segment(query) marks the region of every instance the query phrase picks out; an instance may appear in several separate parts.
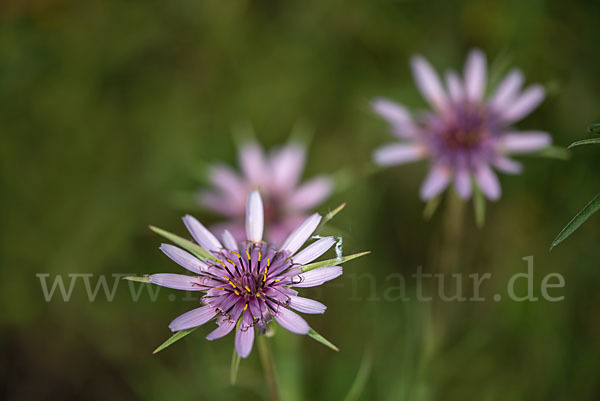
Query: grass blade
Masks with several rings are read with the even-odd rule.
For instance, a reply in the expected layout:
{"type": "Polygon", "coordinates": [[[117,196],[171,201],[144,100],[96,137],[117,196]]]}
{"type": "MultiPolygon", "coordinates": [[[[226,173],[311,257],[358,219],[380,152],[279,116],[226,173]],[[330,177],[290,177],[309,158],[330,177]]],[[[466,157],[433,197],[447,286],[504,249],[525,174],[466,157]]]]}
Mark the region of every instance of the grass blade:
{"type": "Polygon", "coordinates": [[[600,142],[600,138],[590,138],[588,139],[580,140],[572,143],[572,144],[569,145],[567,149],[570,149],[579,146],[590,144],[599,144],[600,142]]]}
{"type": "Polygon", "coordinates": [[[317,332],[313,329],[311,327],[307,335],[310,337],[324,345],[337,352],[339,351],[339,348],[322,336],[317,332]]]}
{"type": "Polygon", "coordinates": [[[237,380],[238,372],[241,358],[237,353],[235,346],[234,345],[233,350],[230,374],[230,381],[231,385],[235,385],[237,380]]]}
{"type": "Polygon", "coordinates": [[[600,209],[600,194],[598,194],[569,222],[557,236],[552,243],[550,250],[562,242],[568,237],[576,230],[590,217],[600,209]]]}
{"type": "Polygon", "coordinates": [[[344,256],[340,258],[335,258],[317,262],[302,266],[301,271],[306,272],[317,268],[329,266],[335,266],[368,254],[372,251],[366,251],[364,252],[356,253],[348,256],[344,256]]]}
{"type": "Polygon", "coordinates": [[[190,329],[179,331],[175,333],[168,339],[153,351],[153,355],[161,351],[174,343],[178,341],[192,332],[198,328],[196,327],[190,329]]]}
{"type": "Polygon", "coordinates": [[[215,256],[211,254],[198,245],[175,234],[171,233],[167,231],[154,226],[150,226],[151,230],[169,240],[175,244],[183,248],[202,260],[210,259],[212,260],[216,260],[215,256]]]}

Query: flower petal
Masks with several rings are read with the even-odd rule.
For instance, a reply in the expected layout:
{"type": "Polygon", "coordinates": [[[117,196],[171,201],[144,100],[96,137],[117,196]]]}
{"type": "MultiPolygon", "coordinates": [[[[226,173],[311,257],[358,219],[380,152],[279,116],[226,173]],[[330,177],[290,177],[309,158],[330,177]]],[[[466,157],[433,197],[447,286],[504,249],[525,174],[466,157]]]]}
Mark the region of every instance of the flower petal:
{"type": "Polygon", "coordinates": [[[328,266],[315,269],[298,275],[300,282],[296,284],[292,284],[289,286],[298,287],[313,287],[321,285],[326,282],[334,279],[342,275],[343,271],[342,266],[328,266]]]}
{"type": "Polygon", "coordinates": [[[451,177],[451,173],[447,168],[438,166],[433,166],[428,175],[423,183],[421,187],[420,194],[421,198],[426,201],[436,196],[445,190],[449,183],[451,177]]]}
{"type": "Polygon", "coordinates": [[[408,111],[402,106],[394,102],[381,98],[373,100],[372,105],[373,110],[383,118],[391,125],[392,125],[394,134],[402,138],[413,137],[416,133],[416,127],[408,111]]]}
{"type": "Polygon", "coordinates": [[[299,226],[290,234],[284,243],[281,247],[280,251],[288,251],[290,255],[294,255],[297,250],[304,244],[316,229],[321,220],[321,216],[317,212],[309,217],[299,226]]]}
{"type": "Polygon", "coordinates": [[[284,328],[291,332],[302,335],[307,334],[310,328],[306,321],[302,317],[288,309],[284,307],[280,307],[277,312],[273,314],[274,319],[284,328]]]}
{"type": "Polygon", "coordinates": [[[270,166],[273,177],[273,181],[276,187],[283,191],[293,189],[298,183],[305,165],[306,155],[306,147],[299,143],[294,142],[282,147],[282,148],[273,153],[270,159],[270,166]]]}
{"type": "Polygon", "coordinates": [[[286,207],[291,210],[304,210],[311,209],[325,200],[331,193],[333,189],[333,182],[328,176],[318,176],[302,184],[292,195],[287,202],[286,207]]]}
{"type": "Polygon", "coordinates": [[[186,215],[183,219],[185,225],[192,236],[197,243],[203,248],[207,251],[211,252],[222,248],[221,244],[215,236],[194,217],[190,215],[186,215]]]}
{"type": "Polygon", "coordinates": [[[312,314],[320,314],[324,313],[327,308],[325,305],[315,300],[307,298],[296,296],[290,296],[290,301],[289,306],[294,309],[300,312],[312,314]]]}
{"type": "Polygon", "coordinates": [[[269,167],[262,148],[256,141],[250,141],[245,143],[241,146],[238,154],[240,166],[242,170],[253,186],[261,186],[270,175],[269,172],[269,167]]]}
{"type": "Polygon", "coordinates": [[[447,108],[448,100],[437,74],[428,61],[421,56],[417,55],[412,57],[411,64],[412,72],[417,85],[425,99],[430,103],[430,105],[439,111],[443,111],[447,108]]]}
{"type": "Polygon", "coordinates": [[[510,174],[520,174],[523,168],[521,163],[504,156],[499,156],[495,158],[492,164],[499,170],[505,173],[510,174]]]}
{"type": "Polygon", "coordinates": [[[374,162],[381,166],[388,166],[409,163],[423,159],[425,155],[425,151],[423,147],[419,145],[405,144],[391,144],[393,145],[388,145],[378,148],[374,153],[374,162]]]}
{"type": "Polygon", "coordinates": [[[238,244],[235,238],[231,233],[229,230],[225,229],[222,234],[222,237],[223,243],[228,250],[233,250],[237,251],[238,249],[238,244]]]}
{"type": "Polygon", "coordinates": [[[495,173],[486,165],[482,165],[476,170],[475,177],[479,187],[484,195],[490,200],[494,201],[499,199],[501,194],[501,190],[499,182],[497,177],[495,173]]]}
{"type": "Polygon", "coordinates": [[[256,190],[249,195],[246,210],[246,235],[248,240],[254,243],[259,243],[262,239],[264,224],[264,212],[262,200],[259,192],[256,190]]]}
{"type": "Polygon", "coordinates": [[[503,149],[512,153],[526,153],[536,151],[544,148],[550,145],[552,141],[551,137],[548,133],[540,131],[524,131],[520,132],[510,132],[502,136],[498,142],[503,149]]]}
{"type": "Polygon", "coordinates": [[[293,257],[293,264],[303,265],[311,262],[322,255],[334,245],[335,241],[333,237],[329,236],[318,240],[307,247],[293,257]]]}
{"type": "Polygon", "coordinates": [[[465,91],[463,85],[458,74],[454,71],[448,71],[446,74],[446,79],[449,95],[451,99],[454,103],[458,103],[464,101],[465,91]]]}
{"type": "MultiPolygon", "coordinates": [[[[236,332],[235,341],[235,345],[238,355],[242,358],[246,358],[250,353],[252,349],[255,334],[253,326],[241,323],[236,332]]],[[[245,321],[249,319],[252,320],[250,313],[246,310],[244,313],[243,320],[245,321]]]]}
{"type": "Polygon", "coordinates": [[[230,320],[225,320],[215,329],[210,333],[207,335],[206,339],[210,341],[223,337],[230,333],[235,326],[237,322],[230,320]]]}
{"type": "Polygon", "coordinates": [[[162,243],[159,249],[175,262],[186,269],[194,273],[201,274],[208,266],[191,254],[175,246],[168,244],[162,243]]]}
{"type": "Polygon", "coordinates": [[[464,70],[465,93],[467,99],[473,102],[479,102],[482,98],[484,94],[486,85],[487,64],[485,55],[479,50],[473,50],[469,53],[464,70]]]}
{"type": "Polygon", "coordinates": [[[169,324],[169,328],[173,331],[179,331],[188,329],[202,325],[210,320],[217,315],[217,310],[209,306],[203,306],[187,312],[181,315],[175,319],[169,324]]]}
{"type": "Polygon", "coordinates": [[[190,276],[177,274],[165,273],[160,273],[158,274],[154,274],[150,276],[150,282],[157,285],[164,287],[180,290],[189,291],[197,291],[206,290],[205,286],[200,285],[199,281],[197,276],[190,276]]]}
{"type": "Polygon", "coordinates": [[[460,198],[464,200],[469,199],[472,193],[472,189],[471,178],[468,170],[464,169],[460,169],[456,172],[454,180],[455,189],[460,198]]]}
{"type": "Polygon", "coordinates": [[[532,85],[525,90],[502,114],[502,117],[506,123],[513,123],[521,119],[532,112],[545,98],[545,92],[542,86],[538,85],[532,85]]]}
{"type": "Polygon", "coordinates": [[[498,111],[502,111],[509,107],[511,103],[516,97],[524,81],[524,77],[521,71],[517,69],[513,69],[508,74],[500,83],[489,101],[491,107],[498,111]]]}

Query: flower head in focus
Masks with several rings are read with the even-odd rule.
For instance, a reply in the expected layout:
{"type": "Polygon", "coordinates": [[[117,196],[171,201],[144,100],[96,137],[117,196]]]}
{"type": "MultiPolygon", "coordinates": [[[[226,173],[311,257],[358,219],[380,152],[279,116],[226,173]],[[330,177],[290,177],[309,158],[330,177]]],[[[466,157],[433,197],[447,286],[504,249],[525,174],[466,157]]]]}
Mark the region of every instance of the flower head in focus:
{"type": "Polygon", "coordinates": [[[335,244],[334,237],[320,238],[299,252],[304,243],[309,239],[321,221],[320,214],[312,214],[290,234],[279,248],[262,241],[264,222],[263,202],[258,191],[253,191],[247,199],[245,226],[246,240],[239,242],[228,231],[224,232],[221,242],[195,218],[188,215],[183,218],[185,225],[196,242],[209,256],[203,259],[173,245],[162,244],[161,249],[167,256],[195,275],[165,274],[152,274],[148,281],[157,285],[180,290],[202,292],[202,306],[181,315],[170,323],[169,328],[174,332],[195,328],[215,319],[217,326],[207,337],[208,341],[223,337],[235,329],[235,347],[240,357],[246,357],[250,354],[256,334],[263,334],[269,322],[273,319],[286,329],[296,334],[308,334],[310,329],[306,321],[294,311],[311,314],[323,314],[327,307],[318,301],[298,296],[296,288],[318,286],[341,275],[342,266],[323,266],[307,270],[307,265],[322,255],[335,244]]]}
{"type": "Polygon", "coordinates": [[[446,72],[446,89],[431,66],[422,56],[414,56],[410,64],[417,85],[432,110],[414,119],[403,106],[384,99],[378,99],[373,102],[374,111],[390,123],[393,133],[401,141],[377,149],[374,154],[375,163],[384,166],[402,164],[428,158],[432,167],[421,188],[420,195],[424,201],[441,194],[452,181],[458,195],[463,199],[471,198],[473,182],[489,200],[498,200],[502,191],[494,169],[509,174],[519,174],[522,169],[522,165],[508,156],[515,154],[537,151],[552,144],[549,133],[538,131],[517,131],[511,126],[533,111],[544,100],[545,92],[541,85],[532,85],[521,91],[524,80],[523,75],[518,69],[510,71],[489,97],[485,97],[487,68],[484,53],[473,49],[467,58],[462,79],[454,70],[446,72]]]}
{"type": "Polygon", "coordinates": [[[204,207],[230,219],[227,223],[215,226],[214,231],[221,232],[226,229],[237,239],[244,239],[244,218],[246,198],[253,189],[260,188],[264,205],[264,217],[266,225],[265,237],[271,243],[280,244],[298,224],[308,216],[307,212],[321,203],[331,194],[333,187],[332,180],[326,176],[317,176],[300,185],[300,181],[306,160],[306,147],[298,142],[290,142],[266,155],[261,146],[256,141],[247,141],[240,148],[238,154],[241,175],[226,165],[217,165],[210,167],[209,178],[215,189],[201,191],[199,195],[200,202],[204,207]]]}

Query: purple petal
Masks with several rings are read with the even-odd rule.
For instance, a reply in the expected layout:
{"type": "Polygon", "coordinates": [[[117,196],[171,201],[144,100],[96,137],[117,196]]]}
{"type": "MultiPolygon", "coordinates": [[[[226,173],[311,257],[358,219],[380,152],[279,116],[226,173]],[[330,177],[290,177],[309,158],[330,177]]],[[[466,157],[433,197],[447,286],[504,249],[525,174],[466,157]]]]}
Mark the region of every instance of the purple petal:
{"type": "Polygon", "coordinates": [[[414,56],[411,61],[412,72],[417,85],[425,99],[429,102],[431,106],[438,110],[442,111],[446,109],[447,107],[448,100],[445,92],[436,73],[428,61],[421,56],[414,56]]]}
{"type": "Polygon", "coordinates": [[[457,193],[461,199],[469,199],[472,193],[472,189],[471,178],[468,170],[464,169],[457,170],[454,180],[455,188],[457,193]]]}
{"type": "Polygon", "coordinates": [[[226,199],[231,200],[233,204],[239,205],[245,203],[246,189],[245,184],[236,172],[228,166],[224,165],[215,165],[209,171],[209,178],[213,185],[219,189],[224,194],[226,199]]]}
{"type": "Polygon", "coordinates": [[[298,143],[291,143],[274,152],[270,159],[270,165],[273,176],[273,180],[276,187],[283,191],[293,189],[298,183],[305,165],[306,155],[306,150],[305,146],[298,143]]]}
{"type": "Polygon", "coordinates": [[[312,287],[319,286],[326,282],[334,279],[342,275],[343,271],[342,266],[329,266],[315,269],[298,275],[301,281],[297,284],[293,284],[292,286],[297,287],[312,287]]]}
{"type": "Polygon", "coordinates": [[[503,79],[489,101],[490,106],[496,110],[501,111],[507,109],[516,97],[524,81],[523,73],[520,70],[514,69],[503,79]]]}
{"type": "Polygon", "coordinates": [[[150,276],[150,282],[157,285],[164,287],[180,290],[189,291],[200,291],[206,288],[199,283],[198,277],[194,276],[189,276],[177,274],[165,273],[161,273],[159,274],[154,274],[150,276]]]}
{"type": "Polygon", "coordinates": [[[217,311],[213,308],[209,306],[203,306],[187,312],[181,315],[175,319],[170,323],[169,328],[174,332],[188,329],[202,325],[210,320],[217,315],[217,311]]]}
{"type": "Polygon", "coordinates": [[[493,162],[494,167],[503,172],[509,174],[520,174],[522,171],[522,165],[518,162],[507,157],[502,156],[498,156],[493,162]]]}
{"type": "Polygon", "coordinates": [[[299,226],[290,234],[284,243],[281,247],[280,251],[288,251],[290,255],[294,255],[297,250],[304,244],[316,229],[321,220],[321,216],[317,212],[309,217],[299,226]]]}
{"type": "Polygon", "coordinates": [[[334,238],[331,236],[322,238],[307,247],[293,257],[294,264],[303,265],[311,262],[323,254],[332,247],[335,242],[334,238]]]}
{"type": "Polygon", "coordinates": [[[511,132],[504,135],[499,139],[499,143],[504,150],[513,153],[524,153],[536,151],[544,148],[550,145],[552,141],[551,137],[548,133],[540,131],[524,131],[522,132],[511,132]]]}
{"type": "Polygon", "coordinates": [[[327,307],[323,304],[317,301],[312,299],[295,296],[290,296],[290,301],[289,306],[294,309],[298,311],[303,313],[316,314],[320,314],[324,313],[327,307]]]}
{"type": "Polygon", "coordinates": [[[214,193],[210,191],[200,191],[197,196],[199,203],[204,207],[209,210],[222,215],[229,216],[235,216],[239,215],[240,208],[238,203],[231,200],[229,196],[221,194],[214,193]]]}
{"type": "Polygon", "coordinates": [[[246,236],[248,240],[254,243],[259,243],[262,239],[264,224],[264,218],[263,213],[264,213],[262,200],[259,192],[255,190],[249,195],[246,210],[246,236]]]}
{"type": "Polygon", "coordinates": [[[487,165],[482,165],[476,170],[475,177],[479,187],[484,195],[490,200],[494,201],[499,199],[501,192],[500,184],[496,175],[487,165]]]}
{"type": "Polygon", "coordinates": [[[423,147],[419,145],[399,144],[391,144],[393,145],[388,145],[378,148],[374,153],[374,162],[381,166],[388,166],[409,163],[423,159],[425,155],[425,151],[423,147]]]}
{"type": "Polygon", "coordinates": [[[449,95],[452,101],[456,103],[462,102],[465,96],[464,91],[463,84],[462,84],[458,75],[455,71],[449,71],[446,75],[446,79],[449,95]]]}
{"type": "MultiPolygon", "coordinates": [[[[235,341],[235,345],[238,355],[242,358],[246,358],[250,353],[252,349],[255,334],[254,331],[254,327],[250,325],[242,323],[238,328],[236,332],[235,341]]],[[[244,311],[243,321],[252,320],[251,316],[249,311],[244,311]]]]}
{"type": "Polygon", "coordinates": [[[267,182],[265,181],[270,175],[269,168],[263,151],[260,145],[254,141],[247,142],[240,147],[239,154],[239,160],[240,166],[245,175],[255,187],[267,182]]]}
{"type": "Polygon", "coordinates": [[[284,328],[291,332],[302,335],[307,334],[310,328],[306,321],[302,317],[288,309],[284,307],[280,307],[277,311],[277,313],[273,314],[275,320],[284,328]]]}
{"type": "Polygon", "coordinates": [[[451,177],[451,173],[448,169],[443,167],[435,166],[430,171],[428,175],[423,183],[421,187],[420,194],[421,198],[426,201],[436,196],[442,192],[448,185],[451,177]]]}
{"type": "Polygon", "coordinates": [[[213,251],[221,249],[222,245],[214,235],[196,219],[190,215],[186,215],[183,219],[185,225],[190,233],[194,239],[201,247],[207,251],[213,251]]]}
{"type": "Polygon", "coordinates": [[[333,189],[333,184],[331,178],[324,176],[318,176],[306,182],[297,189],[287,202],[287,208],[293,210],[304,210],[311,209],[325,200],[331,193],[333,189]]]}
{"type": "Polygon", "coordinates": [[[485,91],[487,68],[485,55],[480,50],[474,50],[469,53],[466,63],[464,71],[465,93],[468,100],[475,102],[477,102],[481,100],[485,91]]]}
{"type": "Polygon", "coordinates": [[[237,322],[229,320],[224,320],[217,328],[207,335],[206,339],[210,341],[223,337],[230,333],[235,326],[237,322]]]}
{"type": "Polygon", "coordinates": [[[545,92],[542,86],[538,85],[532,85],[523,92],[502,114],[503,119],[508,123],[513,123],[521,119],[532,112],[545,98],[545,92]]]}
{"type": "Polygon", "coordinates": [[[222,237],[223,243],[228,250],[238,250],[238,244],[234,236],[233,236],[229,230],[225,229],[222,234],[222,237]]]}
{"type": "Polygon", "coordinates": [[[393,126],[393,131],[397,136],[405,138],[412,137],[416,134],[416,128],[408,111],[402,106],[386,99],[379,98],[374,100],[372,103],[373,110],[383,118],[391,125],[393,126]]]}
{"type": "Polygon", "coordinates": [[[163,243],[159,249],[175,262],[186,269],[192,272],[199,274],[203,272],[208,266],[194,256],[187,252],[175,246],[168,244],[163,243]]]}

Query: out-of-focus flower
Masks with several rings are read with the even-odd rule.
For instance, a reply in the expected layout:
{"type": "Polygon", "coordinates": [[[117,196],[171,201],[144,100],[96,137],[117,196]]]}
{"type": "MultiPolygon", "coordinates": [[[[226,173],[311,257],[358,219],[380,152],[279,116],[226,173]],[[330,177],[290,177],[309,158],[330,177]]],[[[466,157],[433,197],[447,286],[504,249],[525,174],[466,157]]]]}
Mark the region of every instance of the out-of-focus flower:
{"type": "Polygon", "coordinates": [[[202,260],[173,245],[162,244],[161,250],[175,262],[196,275],[192,276],[175,274],[155,274],[150,276],[150,282],[162,286],[180,290],[205,292],[201,299],[204,305],[175,318],[168,327],[174,332],[189,329],[202,325],[215,318],[218,327],[207,336],[208,341],[218,339],[236,329],[235,346],[238,354],[245,359],[251,351],[256,330],[258,334],[264,333],[268,323],[273,319],[286,329],[296,334],[307,334],[310,328],[306,321],[292,310],[312,314],[325,313],[326,306],[317,301],[299,296],[294,288],[318,286],[341,275],[342,266],[326,266],[304,271],[303,267],[324,254],[335,242],[333,237],[320,238],[299,252],[298,251],[314,232],[321,220],[320,214],[312,214],[290,234],[279,248],[262,241],[264,222],[263,202],[257,190],[248,196],[245,228],[247,241],[237,242],[229,231],[225,231],[220,241],[194,217],[187,215],[183,220],[194,240],[214,258],[202,260]]]}
{"type": "Polygon", "coordinates": [[[374,161],[383,166],[402,164],[428,158],[431,162],[431,169],[421,188],[420,194],[422,199],[429,200],[444,191],[452,180],[457,193],[463,200],[471,197],[473,181],[488,199],[497,200],[501,193],[499,181],[492,168],[508,174],[519,174],[522,169],[522,165],[508,155],[537,151],[552,144],[549,133],[538,131],[516,131],[510,126],[534,110],[544,100],[545,92],[541,85],[532,85],[522,91],[523,75],[518,69],[510,71],[489,97],[485,98],[487,68],[484,53],[473,49],[467,58],[462,79],[455,71],[446,72],[446,88],[444,88],[432,66],[421,56],[413,57],[411,63],[412,70],[417,86],[432,109],[413,119],[404,107],[388,100],[378,99],[373,102],[374,111],[390,123],[394,134],[401,142],[381,147],[374,152],[374,161]]]}
{"type": "Polygon", "coordinates": [[[227,223],[217,225],[212,229],[218,233],[228,230],[238,241],[244,238],[244,222],[245,202],[248,195],[255,188],[260,188],[264,203],[264,217],[267,229],[265,233],[266,240],[274,244],[280,244],[293,229],[307,217],[307,212],[323,202],[332,192],[333,184],[330,178],[323,175],[315,177],[301,184],[299,183],[306,162],[306,148],[302,144],[293,142],[274,150],[267,156],[260,145],[253,140],[240,146],[238,157],[242,176],[226,165],[213,165],[209,172],[209,177],[215,189],[201,191],[199,195],[200,203],[208,209],[230,219],[227,223]]]}

